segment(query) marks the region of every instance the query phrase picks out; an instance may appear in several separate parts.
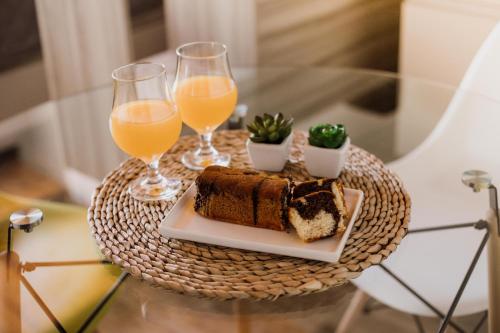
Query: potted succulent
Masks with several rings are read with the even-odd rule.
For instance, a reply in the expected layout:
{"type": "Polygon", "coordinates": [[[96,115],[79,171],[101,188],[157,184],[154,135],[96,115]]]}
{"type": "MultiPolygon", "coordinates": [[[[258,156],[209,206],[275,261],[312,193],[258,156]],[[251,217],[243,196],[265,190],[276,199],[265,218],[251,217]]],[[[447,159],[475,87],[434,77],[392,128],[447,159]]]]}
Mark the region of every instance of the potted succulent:
{"type": "Polygon", "coordinates": [[[350,139],[347,134],[345,127],[340,124],[333,125],[329,124],[321,124],[310,127],[308,141],[304,149],[305,166],[307,170],[311,175],[321,177],[337,178],[342,170],[347,158],[347,154],[350,143],[350,139]]]}
{"type": "Polygon", "coordinates": [[[251,162],[256,169],[271,171],[281,171],[288,160],[289,151],[292,138],[291,132],[292,132],[293,119],[287,119],[280,113],[273,116],[266,113],[262,116],[256,116],[253,122],[246,126],[250,133],[250,137],[247,141],[247,149],[251,162]]]}

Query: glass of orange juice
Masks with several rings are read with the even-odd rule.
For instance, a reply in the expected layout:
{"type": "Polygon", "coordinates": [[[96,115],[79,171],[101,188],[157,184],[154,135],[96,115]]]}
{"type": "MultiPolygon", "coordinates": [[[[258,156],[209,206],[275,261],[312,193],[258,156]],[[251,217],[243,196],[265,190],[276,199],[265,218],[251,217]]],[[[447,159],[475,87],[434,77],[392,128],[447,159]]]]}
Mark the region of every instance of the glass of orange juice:
{"type": "Polygon", "coordinates": [[[128,154],[141,160],[148,166],[146,174],[132,181],[129,186],[129,192],[135,199],[143,201],[156,200],[165,200],[173,198],[180,191],[181,183],[178,179],[165,178],[160,172],[159,164],[162,154],[172,147],[181,134],[182,122],[180,115],[173,102],[167,84],[165,67],[161,64],[149,63],[134,63],[115,69],[112,74],[114,90],[112,111],[109,120],[110,129],[113,139],[119,148],[128,154]]]}
{"type": "Polygon", "coordinates": [[[215,42],[195,42],[180,46],[177,50],[177,67],[174,85],[174,98],[181,115],[183,122],[198,133],[200,137],[200,144],[196,150],[187,152],[182,157],[182,163],[190,169],[199,170],[211,165],[228,166],[231,158],[229,154],[219,152],[212,146],[212,132],[231,116],[237,101],[237,89],[231,73],[226,45],[215,42]]]}

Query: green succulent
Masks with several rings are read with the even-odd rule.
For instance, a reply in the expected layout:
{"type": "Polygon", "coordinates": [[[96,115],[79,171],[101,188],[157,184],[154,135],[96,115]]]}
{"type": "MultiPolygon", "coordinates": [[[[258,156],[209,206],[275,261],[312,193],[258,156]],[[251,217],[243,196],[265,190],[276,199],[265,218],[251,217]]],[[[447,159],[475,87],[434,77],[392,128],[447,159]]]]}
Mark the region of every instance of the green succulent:
{"type": "Polygon", "coordinates": [[[308,140],[310,145],[318,147],[331,148],[333,149],[340,148],[344,143],[347,138],[347,133],[344,125],[340,124],[333,125],[329,124],[319,124],[309,128],[309,136],[308,140]]]}
{"type": "Polygon", "coordinates": [[[258,143],[279,144],[291,134],[293,122],[293,118],[287,119],[280,113],[273,116],[266,113],[262,116],[256,116],[253,122],[246,126],[250,133],[250,140],[253,142],[258,143]]]}

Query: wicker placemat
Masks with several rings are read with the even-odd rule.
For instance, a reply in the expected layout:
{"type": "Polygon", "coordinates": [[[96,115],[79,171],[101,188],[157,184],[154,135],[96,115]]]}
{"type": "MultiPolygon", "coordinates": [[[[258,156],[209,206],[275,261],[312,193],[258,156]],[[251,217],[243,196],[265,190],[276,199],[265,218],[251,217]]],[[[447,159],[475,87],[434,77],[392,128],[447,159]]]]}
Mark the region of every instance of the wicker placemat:
{"type": "MultiPolygon", "coordinates": [[[[221,299],[249,298],[260,299],[274,299],[282,296],[303,294],[322,291],[357,277],[367,267],[379,263],[395,249],[407,232],[410,213],[410,200],[400,180],[374,156],[359,148],[352,146],[341,178],[346,187],[361,189],[365,195],[363,206],[340,260],[337,264],[248,251],[164,238],[158,232],[158,226],[174,203],[165,201],[148,203],[136,201],[126,193],[128,182],[145,170],[145,165],[138,160],[130,159],[108,175],[94,193],[92,203],[88,211],[88,220],[91,231],[104,255],[135,277],[146,280],[155,285],[186,294],[221,299]]],[[[161,166],[165,174],[182,178],[184,191],[194,180],[198,173],[187,169],[180,162],[181,153],[196,146],[197,137],[182,137],[169,153],[164,156],[161,166]]],[[[246,131],[221,131],[214,134],[214,142],[217,148],[232,154],[231,166],[240,168],[251,167],[245,148],[246,131]]],[[[283,173],[291,174],[295,180],[311,179],[300,161],[305,137],[303,133],[295,133],[291,156],[295,163],[289,163],[283,173]]]]}

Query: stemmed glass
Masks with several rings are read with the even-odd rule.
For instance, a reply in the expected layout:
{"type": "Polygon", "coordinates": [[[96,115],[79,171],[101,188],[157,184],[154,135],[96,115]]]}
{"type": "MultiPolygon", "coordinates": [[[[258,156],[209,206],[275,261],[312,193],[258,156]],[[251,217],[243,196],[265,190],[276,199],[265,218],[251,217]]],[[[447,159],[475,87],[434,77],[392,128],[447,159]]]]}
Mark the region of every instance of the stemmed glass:
{"type": "Polygon", "coordinates": [[[183,164],[190,169],[199,170],[211,165],[228,166],[231,158],[229,154],[218,152],[212,145],[212,134],[215,129],[231,116],[237,101],[237,89],[231,73],[226,45],[215,42],[195,42],[180,46],[177,50],[177,67],[174,85],[174,95],[176,104],[181,114],[183,122],[197,132],[200,137],[199,147],[194,151],[186,152],[182,158],[183,164]]]}
{"type": "Polygon", "coordinates": [[[167,179],[159,172],[159,161],[163,153],[173,146],[180,136],[182,125],[181,117],[172,100],[167,84],[165,67],[161,64],[143,62],[130,64],[114,70],[112,74],[114,91],[113,105],[109,120],[110,131],[114,140],[118,147],[128,154],[142,160],[148,166],[146,175],[133,180],[129,186],[129,192],[135,199],[143,201],[154,200],[161,200],[173,198],[180,189],[182,183],[176,179],[167,179]]]}

